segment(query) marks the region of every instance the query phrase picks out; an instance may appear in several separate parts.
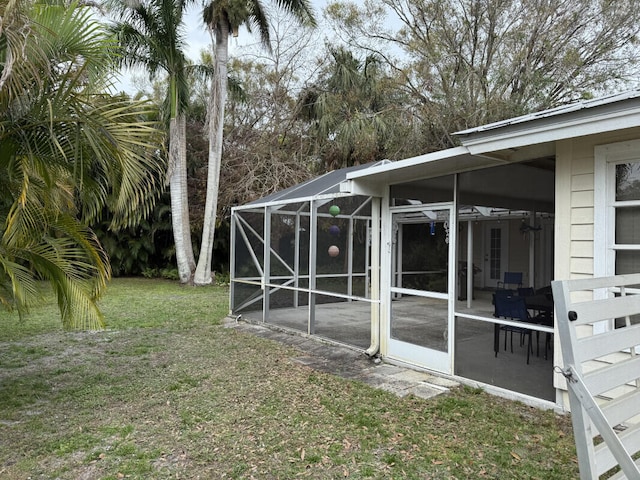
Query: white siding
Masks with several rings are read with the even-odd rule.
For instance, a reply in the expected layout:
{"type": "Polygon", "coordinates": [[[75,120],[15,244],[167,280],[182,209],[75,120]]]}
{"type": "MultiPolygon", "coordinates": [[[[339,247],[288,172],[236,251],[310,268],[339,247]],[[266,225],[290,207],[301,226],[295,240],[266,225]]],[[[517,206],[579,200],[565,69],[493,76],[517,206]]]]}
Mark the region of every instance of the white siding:
{"type": "Polygon", "coordinates": [[[594,150],[596,146],[640,138],[640,127],[611,133],[576,138],[557,142],[556,149],[556,236],[555,241],[556,263],[554,275],[555,279],[567,279],[593,275],[594,271],[594,254],[593,250],[594,232],[594,184],[595,162],[594,150]]]}
{"type": "MultiPolygon", "coordinates": [[[[554,279],[572,279],[590,277],[594,276],[594,241],[599,232],[594,232],[594,204],[595,146],[640,138],[640,128],[633,128],[612,133],[595,135],[556,142],[556,171],[555,264],[554,279]]],[[[566,389],[564,378],[557,372],[554,377],[555,388],[566,389]]],[[[555,342],[555,364],[559,366],[562,362],[559,342],[555,342]]],[[[565,392],[558,400],[563,405],[568,406],[568,399],[565,392]]]]}
{"type": "Polygon", "coordinates": [[[592,207],[594,204],[594,193],[593,189],[575,191],[571,193],[571,202],[572,206],[577,207],[592,207]]]}
{"type": "Polygon", "coordinates": [[[579,241],[574,238],[571,244],[570,249],[571,258],[587,258],[593,254],[593,249],[594,241],[579,241]]]}

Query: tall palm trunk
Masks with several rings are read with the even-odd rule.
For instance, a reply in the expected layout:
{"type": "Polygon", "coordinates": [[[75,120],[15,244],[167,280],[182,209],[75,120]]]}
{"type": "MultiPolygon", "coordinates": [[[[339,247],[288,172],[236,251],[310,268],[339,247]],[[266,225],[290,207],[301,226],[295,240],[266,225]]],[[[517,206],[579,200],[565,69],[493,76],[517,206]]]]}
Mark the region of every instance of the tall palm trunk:
{"type": "Polygon", "coordinates": [[[184,114],[178,114],[170,119],[169,140],[169,174],[171,201],[171,210],[178,271],[181,283],[191,283],[195,264],[190,228],[188,202],[186,156],[186,122],[184,114]]]}
{"type": "Polygon", "coordinates": [[[215,73],[212,83],[208,108],[209,130],[209,153],[207,187],[201,248],[194,279],[195,285],[206,285],[212,283],[211,267],[216,218],[223,139],[223,131],[227,86],[228,41],[229,35],[228,22],[223,21],[216,24],[215,31],[211,31],[215,46],[215,73]]]}

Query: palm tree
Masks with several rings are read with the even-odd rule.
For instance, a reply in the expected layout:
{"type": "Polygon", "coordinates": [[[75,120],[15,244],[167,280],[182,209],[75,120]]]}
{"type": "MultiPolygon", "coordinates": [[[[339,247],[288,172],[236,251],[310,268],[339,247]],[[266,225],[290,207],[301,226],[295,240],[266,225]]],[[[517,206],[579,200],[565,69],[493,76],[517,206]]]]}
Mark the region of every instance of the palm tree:
{"type": "Polygon", "coordinates": [[[393,113],[394,107],[393,99],[388,89],[385,90],[385,77],[377,57],[373,55],[367,56],[363,62],[343,47],[328,48],[333,61],[328,67],[322,80],[303,91],[299,104],[300,115],[312,122],[318,135],[319,155],[324,161],[326,170],[331,170],[370,162],[385,158],[384,148],[388,117],[393,113]]]}
{"type": "Polygon", "coordinates": [[[168,90],[165,104],[169,122],[169,154],[167,175],[170,187],[172,220],[179,276],[182,283],[190,283],[196,264],[192,246],[189,216],[187,182],[186,131],[185,113],[187,108],[188,96],[187,62],[185,54],[185,41],[183,33],[183,16],[191,0],[143,0],[137,1],[113,0],[108,3],[109,8],[116,14],[118,20],[112,27],[123,50],[122,63],[126,66],[140,66],[146,69],[152,79],[160,70],[166,74],[168,83],[168,90]]]}
{"type": "MultiPolygon", "coordinates": [[[[206,285],[212,282],[211,268],[216,218],[223,136],[223,128],[227,90],[228,39],[231,34],[237,35],[240,26],[245,25],[250,31],[252,26],[256,27],[263,45],[269,49],[270,44],[269,27],[265,11],[259,0],[213,0],[203,9],[203,19],[210,33],[214,50],[214,76],[212,83],[208,109],[209,129],[209,153],[207,191],[201,249],[193,283],[200,285],[206,285]]],[[[316,25],[309,0],[278,0],[277,5],[291,14],[299,21],[310,26],[316,25]]]]}
{"type": "Polygon", "coordinates": [[[110,276],[109,259],[87,224],[108,206],[113,212],[112,228],[131,224],[148,211],[162,171],[154,155],[158,131],[140,119],[149,112],[149,106],[104,94],[110,84],[106,71],[112,63],[113,44],[94,20],[89,9],[76,3],[21,3],[1,0],[4,14],[0,21],[0,30],[6,41],[0,43],[0,57],[4,61],[0,90],[0,260],[0,304],[23,314],[39,297],[39,280],[49,280],[56,295],[64,326],[70,328],[96,328],[102,326],[102,316],[96,303],[110,276]]]}

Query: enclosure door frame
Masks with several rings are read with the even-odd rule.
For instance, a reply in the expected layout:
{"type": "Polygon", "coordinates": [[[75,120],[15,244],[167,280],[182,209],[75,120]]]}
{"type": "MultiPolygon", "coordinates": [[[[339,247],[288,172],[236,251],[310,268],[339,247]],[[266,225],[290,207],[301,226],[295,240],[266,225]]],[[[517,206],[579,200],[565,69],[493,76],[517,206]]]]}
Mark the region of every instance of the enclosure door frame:
{"type": "Polygon", "coordinates": [[[390,358],[416,366],[446,374],[452,374],[454,353],[454,315],[456,291],[456,267],[457,217],[454,201],[445,203],[425,204],[417,206],[413,205],[398,207],[389,207],[386,219],[382,224],[386,227],[385,236],[385,243],[389,246],[385,250],[385,265],[388,270],[381,275],[388,286],[383,293],[385,297],[385,311],[384,334],[386,355],[390,358]],[[395,250],[393,246],[394,229],[393,222],[395,214],[418,213],[425,210],[441,211],[448,210],[449,218],[449,232],[447,280],[447,293],[409,289],[394,285],[392,279],[395,274],[394,269],[395,262],[394,258],[395,250]],[[443,300],[447,302],[446,326],[447,330],[447,348],[445,352],[418,345],[397,339],[392,338],[392,299],[402,295],[406,295],[443,300]]]}

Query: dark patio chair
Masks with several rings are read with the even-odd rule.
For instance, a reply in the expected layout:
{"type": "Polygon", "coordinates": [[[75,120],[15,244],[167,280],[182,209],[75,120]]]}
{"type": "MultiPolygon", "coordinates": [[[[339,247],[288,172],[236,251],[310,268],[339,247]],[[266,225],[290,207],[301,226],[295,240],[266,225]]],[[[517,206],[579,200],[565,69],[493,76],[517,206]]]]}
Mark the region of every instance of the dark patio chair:
{"type": "Polygon", "coordinates": [[[517,291],[519,296],[524,297],[531,296],[535,295],[535,291],[533,287],[521,287],[517,289],[517,291]]]}
{"type": "MultiPolygon", "coordinates": [[[[499,289],[494,295],[494,307],[495,305],[494,316],[497,318],[502,318],[531,324],[532,320],[529,314],[523,297],[512,295],[501,294],[499,289]]],[[[499,331],[505,332],[504,349],[507,350],[507,336],[510,335],[510,341],[511,351],[513,354],[513,333],[520,334],[520,345],[523,346],[526,339],[527,349],[527,365],[530,361],[530,355],[533,351],[532,342],[532,331],[524,326],[500,325],[496,335],[495,342],[499,341],[499,331]]],[[[495,356],[497,357],[499,348],[497,343],[494,346],[495,356]]]]}
{"type": "MultiPolygon", "coordinates": [[[[525,298],[525,302],[527,309],[534,312],[529,321],[543,326],[554,327],[553,312],[553,297],[546,287],[536,290],[530,287],[518,288],[518,295],[525,298]]],[[[547,332],[545,342],[545,359],[548,359],[548,354],[551,348],[551,341],[553,337],[552,333],[547,332]]],[[[539,342],[540,332],[536,331],[537,356],[539,356],[539,342]]]]}

